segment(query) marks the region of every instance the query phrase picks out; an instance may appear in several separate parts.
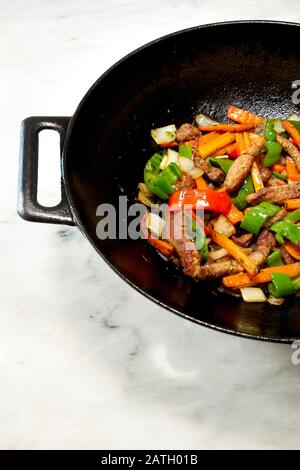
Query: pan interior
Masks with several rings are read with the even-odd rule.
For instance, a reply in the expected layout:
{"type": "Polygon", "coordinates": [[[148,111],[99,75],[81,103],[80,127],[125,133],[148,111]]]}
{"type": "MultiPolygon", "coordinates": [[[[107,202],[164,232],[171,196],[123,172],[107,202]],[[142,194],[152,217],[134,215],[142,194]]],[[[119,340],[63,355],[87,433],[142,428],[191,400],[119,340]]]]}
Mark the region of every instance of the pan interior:
{"type": "Polygon", "coordinates": [[[246,304],[233,297],[217,294],[214,284],[198,284],[177,273],[156,254],[144,241],[120,240],[99,240],[96,235],[96,207],[102,203],[117,203],[119,195],[127,195],[130,202],[134,201],[137,184],[142,178],[145,162],[155,152],[156,147],[150,136],[150,128],[174,123],[178,126],[184,122],[189,122],[200,111],[218,120],[224,120],[227,106],[234,104],[265,116],[285,116],[292,111],[299,112],[300,107],[292,102],[292,82],[300,78],[298,43],[299,26],[288,24],[248,22],[216,25],[196,28],[171,35],[141,49],[120,62],[101,78],[88,93],[80,105],[73,119],[64,152],[64,176],[69,197],[78,223],[96,248],[114,268],[130,282],[148,296],[180,314],[207,325],[235,333],[280,341],[285,341],[300,337],[300,318],[297,299],[288,299],[281,308],[273,307],[268,304],[246,304]]]}

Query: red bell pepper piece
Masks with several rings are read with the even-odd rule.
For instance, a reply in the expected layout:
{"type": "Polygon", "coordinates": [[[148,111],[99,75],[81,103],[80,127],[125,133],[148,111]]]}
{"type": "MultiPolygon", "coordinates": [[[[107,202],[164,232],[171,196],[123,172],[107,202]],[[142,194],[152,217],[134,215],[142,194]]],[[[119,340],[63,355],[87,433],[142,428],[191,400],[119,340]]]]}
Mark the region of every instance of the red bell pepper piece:
{"type": "Polygon", "coordinates": [[[204,190],[196,190],[193,189],[189,190],[183,190],[175,191],[171,196],[169,200],[169,204],[170,210],[177,210],[180,208],[184,208],[184,206],[189,206],[190,209],[205,209],[224,214],[228,214],[230,212],[232,201],[231,203],[231,199],[226,192],[218,192],[210,189],[204,190]]]}

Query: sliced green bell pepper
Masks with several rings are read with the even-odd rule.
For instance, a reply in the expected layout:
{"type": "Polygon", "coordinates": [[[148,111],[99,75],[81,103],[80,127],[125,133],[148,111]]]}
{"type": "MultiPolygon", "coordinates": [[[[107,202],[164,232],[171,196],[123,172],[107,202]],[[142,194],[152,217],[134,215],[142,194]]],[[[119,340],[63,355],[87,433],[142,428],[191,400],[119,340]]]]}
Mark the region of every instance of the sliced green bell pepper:
{"type": "Polygon", "coordinates": [[[195,243],[196,247],[200,254],[202,260],[206,259],[206,258],[208,254],[208,246],[204,230],[196,221],[186,210],[184,214],[188,222],[188,234],[195,243]]]}
{"type": "Polygon", "coordinates": [[[272,166],[279,161],[281,154],[282,147],[277,141],[277,134],[274,128],[274,124],[277,119],[268,119],[266,123],[265,130],[265,134],[267,153],[263,161],[263,165],[266,167],[272,166]]]}
{"type": "Polygon", "coordinates": [[[190,158],[192,158],[192,147],[189,145],[184,145],[184,144],[179,146],[179,155],[183,157],[190,158]]]}
{"type": "Polygon", "coordinates": [[[233,204],[240,210],[244,210],[247,206],[246,196],[247,197],[249,193],[250,194],[254,192],[254,188],[253,183],[251,176],[252,175],[248,175],[244,181],[236,196],[232,199],[233,204]]]}
{"type": "Polygon", "coordinates": [[[208,161],[209,163],[214,166],[220,168],[226,173],[228,173],[229,170],[233,163],[234,162],[228,159],[224,159],[212,157],[208,159],[208,161]]]}
{"type": "Polygon", "coordinates": [[[284,220],[288,220],[293,223],[297,223],[300,219],[300,208],[290,212],[286,217],[285,215],[284,220]]]}
{"type": "Polygon", "coordinates": [[[268,256],[267,261],[267,265],[268,267],[272,267],[282,265],[284,264],[281,255],[281,251],[280,249],[276,249],[268,256]]]}
{"type": "Polygon", "coordinates": [[[277,272],[279,273],[272,273],[271,276],[272,282],[268,285],[268,289],[271,295],[275,297],[282,297],[293,294],[295,291],[295,287],[294,283],[286,274],[277,272]]]}
{"type": "Polygon", "coordinates": [[[283,181],[286,181],[287,179],[287,177],[286,176],[281,174],[282,173],[278,173],[273,171],[272,174],[275,177],[283,181]]]}
{"type": "Polygon", "coordinates": [[[247,231],[252,233],[257,236],[263,225],[267,219],[275,215],[280,209],[280,207],[265,201],[254,207],[250,209],[244,217],[240,225],[240,227],[247,231]]]}
{"type": "Polygon", "coordinates": [[[282,147],[278,142],[272,142],[274,141],[270,142],[266,142],[267,152],[266,156],[264,157],[263,164],[266,168],[267,167],[271,166],[277,163],[280,159],[281,155],[282,147]]]}
{"type": "Polygon", "coordinates": [[[277,119],[269,119],[266,121],[265,132],[265,136],[266,142],[276,142],[277,138],[277,136],[276,132],[274,128],[274,124],[276,120],[277,119]]]}
{"type": "Polygon", "coordinates": [[[160,171],[160,165],[163,159],[163,155],[156,153],[148,160],[144,169],[144,180],[147,187],[150,191],[162,199],[167,200],[169,199],[169,197],[175,190],[173,186],[182,175],[180,170],[176,163],[170,163],[164,170],[160,171]]]}
{"type": "Polygon", "coordinates": [[[284,237],[291,241],[292,243],[297,244],[300,242],[300,229],[293,223],[289,220],[283,220],[278,222],[277,222],[271,226],[271,230],[275,232],[275,236],[278,243],[283,244],[284,242],[284,237]]]}

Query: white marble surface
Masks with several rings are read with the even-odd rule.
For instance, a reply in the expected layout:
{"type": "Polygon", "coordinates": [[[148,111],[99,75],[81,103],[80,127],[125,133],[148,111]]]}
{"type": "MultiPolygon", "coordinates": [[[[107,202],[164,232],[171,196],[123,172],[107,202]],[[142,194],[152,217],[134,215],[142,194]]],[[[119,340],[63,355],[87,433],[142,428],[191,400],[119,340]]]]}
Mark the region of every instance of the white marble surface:
{"type": "Polygon", "coordinates": [[[295,0],[230,1],[164,0],[141,1],[131,0],[50,0],[0,0],[0,121],[1,137],[0,208],[0,448],[10,449],[73,448],[127,449],[134,448],[186,449],[245,448],[299,448],[300,416],[300,367],[290,364],[291,347],[262,343],[235,338],[188,323],[154,305],[131,289],[112,272],[75,228],[26,223],[16,216],[16,197],[20,119],[30,115],[71,115],[83,94],[101,73],[116,60],[143,43],[167,33],[197,24],[232,19],[273,19],[300,21],[299,3],[295,0]]]}

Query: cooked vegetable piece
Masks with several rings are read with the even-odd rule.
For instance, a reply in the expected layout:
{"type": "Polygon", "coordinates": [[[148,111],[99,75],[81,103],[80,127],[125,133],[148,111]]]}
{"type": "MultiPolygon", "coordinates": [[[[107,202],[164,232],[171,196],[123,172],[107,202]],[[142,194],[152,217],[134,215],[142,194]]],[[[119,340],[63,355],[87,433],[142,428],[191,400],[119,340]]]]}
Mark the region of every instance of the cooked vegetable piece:
{"type": "Polygon", "coordinates": [[[264,293],[261,288],[249,287],[245,287],[240,289],[241,294],[244,301],[248,303],[261,302],[265,302],[268,300],[267,299],[264,293]]]}
{"type": "Polygon", "coordinates": [[[199,126],[199,130],[207,132],[211,131],[226,132],[241,132],[253,129],[256,126],[253,124],[230,124],[218,123],[220,124],[212,125],[203,125],[199,126]]]}
{"type": "Polygon", "coordinates": [[[300,209],[297,209],[292,212],[288,214],[283,218],[286,220],[288,220],[293,223],[296,223],[300,221],[300,209]]]}
{"type": "Polygon", "coordinates": [[[205,115],[203,114],[198,114],[195,118],[196,123],[198,126],[207,125],[213,126],[219,124],[217,121],[213,120],[205,115]]]}
{"type": "Polygon", "coordinates": [[[223,283],[226,287],[233,288],[238,288],[254,286],[258,284],[266,283],[271,281],[271,274],[275,272],[281,272],[286,274],[290,277],[300,276],[300,263],[295,263],[293,264],[264,268],[258,273],[254,275],[250,275],[249,273],[240,273],[235,275],[231,275],[223,278],[223,283]]]}
{"type": "Polygon", "coordinates": [[[239,190],[237,195],[232,199],[232,201],[238,209],[243,210],[247,207],[247,196],[254,192],[254,186],[252,180],[251,175],[248,175],[244,181],[243,184],[239,190]]]}
{"type": "Polygon", "coordinates": [[[234,225],[222,214],[220,214],[218,218],[213,224],[214,229],[217,233],[221,233],[225,235],[226,237],[230,238],[236,231],[234,225]]]}
{"type": "Polygon", "coordinates": [[[210,157],[208,160],[208,162],[212,165],[217,167],[221,169],[226,173],[228,173],[229,170],[233,163],[231,160],[227,159],[223,159],[214,157],[210,157]]]}
{"type": "Polygon", "coordinates": [[[300,173],[297,169],[296,165],[292,159],[293,158],[287,157],[286,162],[286,172],[288,180],[291,181],[295,182],[300,181],[300,173]]]}
{"type": "Polygon", "coordinates": [[[300,261],[300,247],[290,242],[285,242],[283,246],[284,248],[291,257],[299,261],[300,261]]]}
{"type": "Polygon", "coordinates": [[[257,163],[254,161],[252,166],[251,173],[253,184],[256,192],[264,187],[264,185],[262,179],[261,174],[258,167],[257,163]]]}
{"type": "Polygon", "coordinates": [[[217,136],[215,139],[205,143],[201,145],[199,145],[198,149],[199,153],[202,158],[206,158],[214,153],[218,150],[231,143],[235,140],[234,136],[235,135],[227,131],[227,133],[217,136]]]}
{"type": "Polygon", "coordinates": [[[275,164],[279,161],[281,156],[282,146],[277,142],[267,142],[266,145],[267,149],[267,153],[263,161],[263,163],[265,167],[269,167],[275,164]]]}
{"type": "Polygon", "coordinates": [[[279,179],[283,181],[286,181],[287,179],[288,178],[284,175],[280,173],[274,172],[273,170],[272,174],[274,177],[279,179]]]}
{"type": "Polygon", "coordinates": [[[279,266],[284,264],[281,255],[281,251],[280,249],[276,249],[268,256],[267,261],[267,266],[270,267],[279,266]]]}
{"type": "Polygon", "coordinates": [[[190,145],[186,145],[182,144],[183,145],[179,145],[179,154],[181,157],[192,158],[192,149],[190,145]]]}
{"type": "Polygon", "coordinates": [[[280,207],[267,202],[263,202],[258,205],[250,209],[244,217],[240,225],[243,229],[247,231],[252,233],[257,236],[267,219],[275,215],[280,209],[280,207]]]}
{"type": "Polygon", "coordinates": [[[151,135],[155,142],[160,145],[174,142],[176,138],[176,126],[174,125],[169,125],[164,127],[153,129],[151,131],[151,135]]]}
{"type": "Polygon", "coordinates": [[[246,255],[241,247],[237,245],[231,240],[224,235],[220,233],[213,231],[211,236],[214,242],[221,246],[223,248],[244,267],[245,270],[251,274],[257,273],[257,268],[254,262],[246,255]]]}
{"type": "Polygon", "coordinates": [[[205,189],[203,190],[209,189],[208,185],[204,178],[202,177],[204,176],[201,176],[195,180],[197,189],[199,191],[205,189]]]}
{"type": "Polygon", "coordinates": [[[292,122],[288,120],[284,120],[283,123],[282,122],[284,128],[289,134],[293,139],[293,140],[299,148],[300,146],[300,134],[297,129],[293,124],[292,122]]]}
{"type": "Polygon", "coordinates": [[[283,220],[273,224],[270,228],[271,230],[275,232],[276,239],[278,243],[282,244],[285,242],[284,238],[286,238],[290,241],[295,244],[298,244],[300,241],[300,228],[298,227],[290,221],[288,220],[283,220]]]}
{"type": "Polygon", "coordinates": [[[144,180],[147,187],[150,191],[158,196],[163,199],[169,199],[169,197],[175,190],[173,186],[182,175],[182,174],[176,163],[170,163],[164,170],[160,171],[160,165],[163,159],[162,155],[155,153],[147,163],[144,170],[144,180]]]}
{"type": "Polygon", "coordinates": [[[169,243],[167,241],[161,240],[155,237],[155,235],[149,233],[146,223],[146,220],[148,216],[147,212],[143,217],[141,221],[140,228],[141,226],[141,231],[144,236],[152,246],[162,253],[164,256],[169,257],[174,253],[174,247],[169,243]]]}
{"type": "Polygon", "coordinates": [[[236,122],[244,124],[253,124],[257,125],[265,122],[265,118],[262,117],[254,114],[246,110],[244,110],[234,106],[229,106],[227,114],[227,118],[236,122]]]}
{"type": "Polygon", "coordinates": [[[232,202],[231,207],[229,212],[227,215],[228,220],[234,225],[243,220],[244,215],[232,202]]]}
{"type": "Polygon", "coordinates": [[[230,210],[231,206],[231,200],[229,196],[224,192],[218,192],[211,189],[198,191],[199,190],[189,190],[177,191],[173,193],[169,200],[169,205],[172,211],[185,206],[189,206],[194,209],[201,209],[210,210],[222,213],[226,215],[230,210]]]}
{"type": "Polygon", "coordinates": [[[282,146],[282,147],[291,157],[293,159],[298,171],[300,171],[300,152],[296,146],[290,141],[281,136],[277,136],[277,140],[282,146]]]}
{"type": "Polygon", "coordinates": [[[287,275],[283,273],[278,272],[276,273],[272,273],[271,276],[272,282],[268,285],[268,289],[271,295],[275,297],[282,297],[293,294],[295,292],[295,288],[293,282],[287,275]]]}
{"type": "Polygon", "coordinates": [[[285,202],[285,206],[287,210],[291,210],[300,208],[300,198],[296,198],[294,199],[287,199],[287,200],[283,202],[285,202]]]}
{"type": "Polygon", "coordinates": [[[145,223],[146,221],[146,226],[148,230],[149,231],[159,239],[162,235],[165,222],[161,217],[154,213],[150,212],[147,215],[145,223]]]}

